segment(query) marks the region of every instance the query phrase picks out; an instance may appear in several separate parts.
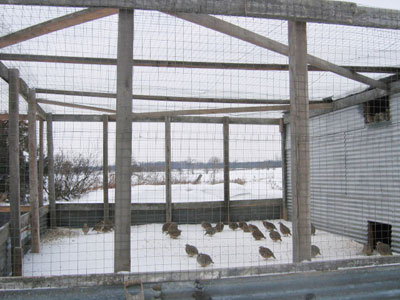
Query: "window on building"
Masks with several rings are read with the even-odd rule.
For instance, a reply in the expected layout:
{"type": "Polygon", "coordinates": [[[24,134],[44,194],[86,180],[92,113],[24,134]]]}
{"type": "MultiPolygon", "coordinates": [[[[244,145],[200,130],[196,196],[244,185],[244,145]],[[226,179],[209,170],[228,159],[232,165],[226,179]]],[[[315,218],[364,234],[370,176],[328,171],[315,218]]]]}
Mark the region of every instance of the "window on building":
{"type": "Polygon", "coordinates": [[[390,119],[390,108],[389,97],[383,97],[381,98],[375,99],[364,103],[364,107],[365,123],[371,123],[385,121],[389,121],[390,119]]]}
{"type": "Polygon", "coordinates": [[[392,226],[393,225],[376,222],[368,221],[368,243],[373,246],[374,250],[378,241],[379,241],[386,244],[391,245],[392,226]]]}

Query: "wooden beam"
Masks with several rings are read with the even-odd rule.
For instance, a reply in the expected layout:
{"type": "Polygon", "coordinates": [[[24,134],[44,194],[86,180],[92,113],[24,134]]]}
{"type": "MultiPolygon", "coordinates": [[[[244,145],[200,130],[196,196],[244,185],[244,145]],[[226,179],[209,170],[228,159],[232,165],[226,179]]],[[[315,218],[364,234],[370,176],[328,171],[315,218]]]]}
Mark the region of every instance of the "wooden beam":
{"type": "MultiPolygon", "coordinates": [[[[53,115],[53,122],[102,122],[103,115],[84,115],[62,114],[57,114],[53,115]]],[[[178,123],[196,123],[219,124],[223,124],[223,117],[209,117],[177,116],[174,117],[170,117],[171,122],[178,123]]],[[[240,118],[234,117],[230,119],[230,124],[236,124],[269,125],[279,125],[279,119],[275,118],[240,118]]],[[[155,118],[132,118],[132,122],[155,122],[164,123],[166,118],[162,117],[157,117],[155,118]]],[[[115,115],[108,115],[108,122],[115,122],[115,115]]]]}
{"type": "Polygon", "coordinates": [[[46,121],[47,123],[47,148],[48,170],[48,196],[50,211],[50,228],[54,229],[56,226],[56,217],[55,194],[55,185],[54,162],[54,156],[53,133],[53,127],[52,114],[48,112],[46,121]]]}
{"type": "MultiPolygon", "coordinates": [[[[248,30],[215,17],[207,15],[180,13],[168,13],[171,15],[204,27],[210,29],[217,31],[250,43],[286,56],[289,56],[289,47],[281,43],[265,37],[248,30]]],[[[383,82],[368,77],[348,70],[339,66],[311,55],[307,55],[307,61],[309,64],[324,70],[332,72],[339,75],[377,88],[386,89],[387,85],[383,82]]]]}
{"type": "Polygon", "coordinates": [[[104,212],[104,221],[107,222],[110,220],[109,193],[108,190],[109,186],[108,179],[108,115],[103,115],[103,169],[103,190],[104,212]]]}
{"type": "Polygon", "coordinates": [[[310,22],[379,28],[394,29],[400,29],[400,12],[396,10],[358,6],[354,3],[333,1],[307,0],[308,1],[278,0],[271,1],[259,0],[220,0],[216,1],[202,0],[182,0],[178,1],[174,0],[157,1],[95,0],[83,0],[79,1],[73,0],[0,0],[0,4],[27,5],[54,6],[77,7],[100,7],[123,8],[150,10],[158,10],[172,12],[179,12],[236,16],[303,21],[310,22]]]}
{"type": "Polygon", "coordinates": [[[286,220],[287,222],[289,219],[288,213],[287,184],[287,170],[286,149],[286,126],[284,123],[284,121],[282,117],[280,120],[281,148],[281,154],[282,168],[281,166],[282,174],[282,208],[281,215],[282,219],[286,220]]]}
{"type": "Polygon", "coordinates": [[[171,178],[171,124],[170,117],[165,117],[165,165],[166,163],[165,172],[165,177],[166,199],[166,222],[172,222],[172,210],[171,187],[171,183],[172,185],[171,178]]]}
{"type": "Polygon", "coordinates": [[[85,105],[76,104],[65,102],[54,101],[45,99],[37,99],[37,102],[40,103],[53,105],[67,107],[75,108],[80,109],[96,111],[103,112],[111,113],[115,113],[116,111],[114,110],[97,107],[85,105]]]}
{"type": "Polygon", "coordinates": [[[87,9],[76,12],[41,23],[18,31],[4,36],[0,37],[0,49],[12,45],[56,31],[101,18],[115,14],[119,11],[113,8],[89,8],[87,9]]]}
{"type": "MultiPolygon", "coordinates": [[[[259,99],[245,99],[237,98],[233,99],[225,98],[211,98],[189,97],[168,96],[152,95],[145,95],[133,94],[131,98],[135,100],[156,101],[185,102],[204,103],[215,103],[238,104],[290,104],[290,100],[282,99],[271,100],[259,99]]],[[[47,94],[66,95],[73,96],[94,97],[103,98],[109,98],[116,99],[116,93],[92,92],[63,90],[61,90],[38,88],[36,89],[36,93],[47,94]]],[[[322,101],[316,101],[316,103],[322,103],[322,101]]]]}
{"type": "MultiPolygon", "coordinates": [[[[132,63],[133,67],[150,67],[173,68],[213,69],[232,70],[244,70],[267,71],[288,71],[289,67],[288,64],[262,64],[240,63],[205,62],[197,61],[184,61],[162,60],[144,60],[134,59],[132,63]]],[[[79,64],[102,65],[116,65],[116,59],[108,58],[85,57],[63,56],[37,55],[25,54],[0,53],[0,60],[9,61],[19,61],[38,62],[56,63],[79,64]]],[[[400,73],[400,67],[378,66],[355,66],[343,65],[339,66],[354,72],[367,73],[400,73]]],[[[308,71],[314,71],[323,72],[326,71],[314,66],[308,65],[308,71]]]]}
{"type": "Polygon", "coordinates": [[[305,260],[311,260],[311,255],[310,204],[310,181],[309,132],[309,124],[308,115],[309,111],[308,96],[307,52],[307,46],[306,23],[300,22],[289,21],[289,60],[290,70],[289,74],[290,84],[291,110],[291,173],[292,195],[292,205],[293,263],[299,263],[305,260]]]}
{"type": "Polygon", "coordinates": [[[223,153],[224,175],[224,221],[228,223],[230,222],[230,171],[229,160],[230,162],[229,153],[229,118],[225,116],[223,124],[223,153]]]}
{"type": "Polygon", "coordinates": [[[114,252],[114,272],[127,271],[131,271],[131,205],[131,175],[132,171],[131,167],[132,151],[132,124],[131,120],[132,112],[132,100],[131,102],[133,72],[129,62],[133,59],[133,38],[134,14],[132,10],[127,10],[121,9],[119,12],[118,35],[117,74],[117,102],[116,125],[116,158],[115,162],[116,166],[115,176],[116,180],[115,197],[115,229],[114,252]]]}
{"type": "Polygon", "coordinates": [[[22,276],[22,255],[20,255],[20,250],[22,246],[21,241],[20,204],[20,170],[19,153],[20,155],[19,140],[19,71],[16,69],[8,69],[9,85],[9,129],[8,137],[9,145],[9,183],[10,215],[10,228],[12,275],[15,276],[22,276]]]}
{"type": "Polygon", "coordinates": [[[39,153],[38,172],[38,179],[39,183],[38,187],[38,191],[39,207],[42,207],[43,205],[44,182],[44,121],[41,119],[39,122],[39,150],[38,155],[39,153]]]}
{"type": "Polygon", "coordinates": [[[36,118],[36,97],[34,89],[30,89],[28,95],[28,111],[29,119],[28,124],[29,126],[28,131],[28,135],[29,143],[28,141],[29,157],[29,197],[31,209],[31,214],[30,218],[32,246],[31,251],[33,253],[40,253],[40,227],[39,210],[38,187],[38,179],[37,156],[37,147],[36,118]]]}
{"type": "MultiPolygon", "coordinates": [[[[19,78],[19,92],[23,97],[27,102],[28,100],[28,92],[29,88],[25,81],[21,78],[19,78]]],[[[9,70],[0,60],[0,76],[5,82],[9,83],[8,70],[9,70]]],[[[37,104],[37,112],[40,117],[44,120],[46,119],[46,113],[39,104],[38,106],[37,104]]]]}

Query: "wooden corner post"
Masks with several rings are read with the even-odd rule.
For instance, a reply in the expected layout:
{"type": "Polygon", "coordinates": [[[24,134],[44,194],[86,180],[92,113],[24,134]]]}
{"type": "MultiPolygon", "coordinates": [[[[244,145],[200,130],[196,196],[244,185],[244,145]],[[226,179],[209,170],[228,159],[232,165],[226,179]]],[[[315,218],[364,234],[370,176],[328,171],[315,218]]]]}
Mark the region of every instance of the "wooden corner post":
{"type": "Polygon", "coordinates": [[[38,191],[39,207],[42,207],[43,205],[44,182],[44,122],[41,118],[39,121],[39,153],[38,174],[38,191]]]}
{"type": "Polygon", "coordinates": [[[47,145],[48,167],[48,196],[50,212],[50,228],[56,228],[56,216],[55,195],[55,186],[54,163],[54,156],[53,133],[53,120],[52,122],[53,117],[51,113],[48,113],[46,117],[47,127],[47,145]]]}
{"type": "Polygon", "coordinates": [[[280,120],[281,146],[281,154],[282,168],[281,166],[282,172],[282,203],[281,218],[287,221],[288,221],[288,213],[287,192],[287,171],[286,150],[286,125],[284,124],[284,120],[282,117],[280,120]]]}
{"type": "Polygon", "coordinates": [[[310,169],[309,146],[309,119],[308,86],[307,61],[307,45],[306,22],[289,21],[289,68],[290,90],[290,119],[291,141],[291,174],[293,211],[292,215],[293,235],[293,262],[295,263],[307,260],[311,260],[311,234],[310,230],[309,187],[310,169]]]}
{"type": "Polygon", "coordinates": [[[165,117],[165,171],[166,199],[166,222],[171,222],[172,220],[172,212],[171,185],[171,126],[170,117],[165,117]]]}
{"type": "Polygon", "coordinates": [[[12,275],[15,276],[22,276],[22,253],[21,236],[20,207],[20,167],[19,156],[20,152],[19,145],[19,71],[16,69],[9,69],[8,75],[9,77],[9,129],[8,137],[9,143],[9,172],[10,180],[9,189],[10,211],[10,229],[11,251],[12,275]]]}
{"type": "Polygon", "coordinates": [[[104,221],[108,223],[110,216],[109,209],[110,211],[109,204],[108,183],[108,115],[103,115],[103,189],[104,211],[104,221]]]}
{"type": "Polygon", "coordinates": [[[225,222],[230,222],[230,177],[229,154],[229,119],[228,117],[224,117],[223,126],[223,153],[224,175],[224,195],[225,217],[225,222]]]}
{"type": "Polygon", "coordinates": [[[133,40],[134,14],[133,10],[125,9],[119,9],[118,36],[117,65],[117,99],[116,122],[116,174],[115,203],[115,231],[114,272],[126,271],[130,271],[131,263],[131,255],[130,251],[131,247],[130,241],[131,223],[131,178],[132,168],[131,164],[132,156],[132,83],[133,72],[132,70],[133,50],[133,40]]]}
{"type": "Polygon", "coordinates": [[[29,151],[29,179],[30,201],[31,210],[30,214],[32,249],[31,248],[32,253],[40,253],[40,227],[39,210],[38,187],[38,179],[37,156],[37,147],[36,120],[36,95],[34,89],[29,89],[28,94],[28,122],[29,127],[28,131],[29,143],[28,147],[29,151]]]}

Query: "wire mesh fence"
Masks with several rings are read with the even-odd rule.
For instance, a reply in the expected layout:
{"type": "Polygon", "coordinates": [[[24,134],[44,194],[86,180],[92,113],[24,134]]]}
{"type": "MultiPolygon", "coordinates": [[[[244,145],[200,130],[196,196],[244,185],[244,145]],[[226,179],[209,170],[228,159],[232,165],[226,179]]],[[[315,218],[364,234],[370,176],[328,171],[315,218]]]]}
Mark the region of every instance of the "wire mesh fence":
{"type": "MultiPolygon", "coordinates": [[[[110,15],[1,48],[0,55],[2,62],[0,141],[0,178],[1,226],[10,220],[10,187],[9,135],[11,69],[18,69],[21,77],[19,108],[19,209],[22,215],[18,222],[10,222],[10,238],[16,228],[24,255],[20,260],[23,276],[91,275],[117,272],[115,265],[118,234],[129,236],[128,253],[130,264],[125,271],[144,274],[177,272],[184,273],[240,268],[249,274],[257,274],[269,267],[284,271],[288,265],[306,260],[321,262],[343,260],[359,260],[369,256],[396,254],[399,250],[398,215],[399,171],[398,148],[398,96],[372,86],[396,82],[399,35],[393,30],[309,23],[301,25],[292,22],[245,17],[211,16],[226,26],[239,26],[249,31],[244,37],[230,36],[176,16],[154,11],[134,10],[132,81],[132,116],[127,130],[133,137],[123,146],[132,150],[132,155],[121,160],[116,149],[121,146],[117,102],[118,10],[110,15]],[[39,181],[43,181],[43,205],[40,210],[40,253],[31,252],[31,225],[26,214],[33,205],[29,189],[27,103],[25,85],[36,89],[36,100],[45,117],[38,111],[36,125],[37,145],[44,145],[44,159],[38,159],[39,181]],[[294,43],[297,48],[286,48],[290,57],[267,50],[268,41],[256,46],[247,41],[258,34],[283,44],[294,43]],[[116,173],[120,165],[128,166],[129,198],[118,196],[119,179],[116,173]],[[118,204],[123,201],[129,204],[129,233],[120,229],[121,216],[117,211],[118,204]],[[335,73],[325,71],[307,53],[334,64],[335,73]],[[371,77],[371,88],[363,78],[356,80],[341,69],[371,77]],[[307,34],[303,40],[294,38],[294,30],[300,36],[302,27],[307,34]],[[51,125],[52,138],[45,129],[51,125]],[[301,103],[296,109],[293,99],[301,103]]],[[[0,30],[2,36],[64,15],[77,13],[81,9],[47,7],[2,5],[0,30]]],[[[8,247],[9,235],[0,241],[4,257],[0,262],[1,275],[9,276],[18,258],[8,247]]]]}

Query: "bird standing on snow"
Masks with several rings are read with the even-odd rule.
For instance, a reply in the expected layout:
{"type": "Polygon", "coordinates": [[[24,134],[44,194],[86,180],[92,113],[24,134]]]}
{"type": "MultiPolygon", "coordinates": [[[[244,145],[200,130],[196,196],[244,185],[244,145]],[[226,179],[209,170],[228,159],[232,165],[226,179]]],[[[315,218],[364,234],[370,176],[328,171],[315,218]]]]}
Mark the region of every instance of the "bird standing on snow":
{"type": "Polygon", "coordinates": [[[318,255],[322,255],[320,251],[319,247],[315,246],[317,245],[312,245],[311,248],[311,254],[312,258],[314,258],[318,255]]]}
{"type": "Polygon", "coordinates": [[[267,259],[271,257],[274,257],[272,258],[276,259],[273,252],[268,248],[266,247],[260,246],[259,249],[259,253],[263,258],[267,259]]]}
{"type": "Polygon", "coordinates": [[[165,223],[164,223],[162,227],[162,231],[163,233],[167,233],[169,228],[171,224],[171,222],[167,222],[165,223]]]}
{"type": "Polygon", "coordinates": [[[240,226],[235,222],[230,222],[229,224],[229,228],[233,230],[235,230],[240,226]]]}
{"type": "Polygon", "coordinates": [[[387,256],[392,255],[392,252],[389,245],[378,241],[376,245],[376,249],[379,254],[383,256],[387,256]]]}
{"type": "Polygon", "coordinates": [[[280,232],[281,230],[282,235],[287,237],[287,236],[291,235],[291,233],[290,229],[281,222],[279,222],[280,228],[280,232]]]}
{"type": "Polygon", "coordinates": [[[253,229],[252,234],[256,241],[257,240],[265,239],[265,237],[261,231],[257,229],[255,230],[254,231],[253,229]]]}
{"type": "Polygon", "coordinates": [[[198,249],[194,246],[187,244],[185,246],[185,250],[189,257],[194,257],[192,256],[198,255],[198,249]]]}
{"type": "Polygon", "coordinates": [[[243,229],[243,226],[247,226],[247,223],[245,222],[239,222],[238,225],[240,229],[243,229]]]}
{"type": "Polygon", "coordinates": [[[180,236],[182,231],[176,228],[171,228],[171,225],[170,228],[168,230],[168,234],[169,234],[171,238],[176,239],[180,236]]]}
{"type": "Polygon", "coordinates": [[[83,228],[82,226],[82,230],[85,236],[86,235],[87,235],[90,229],[89,228],[87,224],[88,223],[84,223],[83,228]]]}
{"type": "Polygon", "coordinates": [[[218,232],[222,232],[224,228],[224,224],[222,222],[218,222],[215,227],[216,231],[218,232]]]}
{"type": "Polygon", "coordinates": [[[97,223],[95,225],[92,230],[93,231],[99,232],[98,233],[103,231],[104,227],[104,221],[102,220],[97,223]]]}
{"type": "Polygon", "coordinates": [[[373,254],[373,250],[372,246],[368,243],[364,244],[362,251],[362,253],[368,256],[372,255],[373,254]]]}
{"type": "Polygon", "coordinates": [[[251,232],[255,231],[256,230],[260,231],[259,230],[259,229],[256,225],[250,224],[248,226],[251,232]]]}
{"type": "Polygon", "coordinates": [[[211,228],[207,228],[205,234],[206,235],[212,236],[216,233],[216,229],[213,227],[209,227],[211,228]]]}
{"type": "Polygon", "coordinates": [[[197,258],[197,262],[199,263],[201,267],[206,267],[210,265],[212,263],[214,263],[209,255],[203,253],[199,253],[201,254],[198,254],[197,258]]]}
{"type": "Polygon", "coordinates": [[[282,241],[281,236],[282,235],[278,234],[280,233],[274,230],[272,230],[269,235],[271,239],[275,242],[279,240],[280,241],[282,241]]]}
{"type": "Polygon", "coordinates": [[[246,233],[251,232],[251,230],[247,224],[245,224],[247,223],[243,224],[242,228],[243,232],[248,232],[246,233]]]}
{"type": "Polygon", "coordinates": [[[264,226],[268,231],[277,230],[276,226],[272,223],[267,221],[264,221],[262,222],[264,226]]]}
{"type": "Polygon", "coordinates": [[[201,223],[202,228],[205,230],[207,230],[207,229],[212,227],[213,226],[209,223],[204,221],[201,223]]]}

